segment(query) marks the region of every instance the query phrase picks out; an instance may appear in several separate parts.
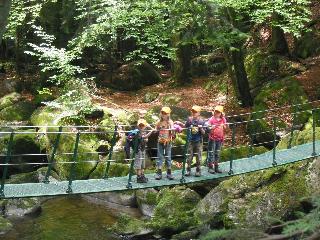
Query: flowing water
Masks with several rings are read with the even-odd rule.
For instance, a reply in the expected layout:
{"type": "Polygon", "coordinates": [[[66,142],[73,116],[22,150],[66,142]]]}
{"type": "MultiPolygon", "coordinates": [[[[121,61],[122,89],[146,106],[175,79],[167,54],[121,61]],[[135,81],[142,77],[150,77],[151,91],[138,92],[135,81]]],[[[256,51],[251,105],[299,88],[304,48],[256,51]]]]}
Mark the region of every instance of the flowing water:
{"type": "Polygon", "coordinates": [[[5,235],[0,235],[0,239],[11,240],[88,240],[113,240],[118,239],[108,231],[109,227],[116,222],[119,211],[104,206],[91,203],[79,197],[61,197],[59,198],[51,199],[43,203],[41,213],[36,216],[30,216],[26,218],[18,220],[13,219],[14,227],[10,232],[5,235]]]}

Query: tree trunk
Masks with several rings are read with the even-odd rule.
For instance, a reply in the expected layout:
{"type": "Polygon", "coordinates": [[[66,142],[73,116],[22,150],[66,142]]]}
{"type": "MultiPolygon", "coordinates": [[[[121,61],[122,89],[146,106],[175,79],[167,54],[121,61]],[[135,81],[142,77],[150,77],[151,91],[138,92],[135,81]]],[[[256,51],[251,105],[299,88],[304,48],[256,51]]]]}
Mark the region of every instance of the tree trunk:
{"type": "Polygon", "coordinates": [[[2,42],[2,38],[5,31],[6,26],[7,24],[7,20],[9,15],[11,4],[11,0],[0,0],[0,42],[2,42]]]}
{"type": "Polygon", "coordinates": [[[174,63],[174,78],[177,84],[180,85],[184,85],[192,82],[191,71],[191,65],[192,45],[190,44],[180,44],[177,48],[176,55],[176,59],[174,63]]]}
{"type": "Polygon", "coordinates": [[[244,56],[241,47],[238,47],[238,50],[235,50],[231,51],[231,56],[233,67],[234,75],[236,82],[236,86],[235,86],[238,91],[239,95],[239,99],[241,102],[243,107],[248,107],[253,106],[253,100],[251,95],[250,90],[248,79],[244,64],[244,56]]]}

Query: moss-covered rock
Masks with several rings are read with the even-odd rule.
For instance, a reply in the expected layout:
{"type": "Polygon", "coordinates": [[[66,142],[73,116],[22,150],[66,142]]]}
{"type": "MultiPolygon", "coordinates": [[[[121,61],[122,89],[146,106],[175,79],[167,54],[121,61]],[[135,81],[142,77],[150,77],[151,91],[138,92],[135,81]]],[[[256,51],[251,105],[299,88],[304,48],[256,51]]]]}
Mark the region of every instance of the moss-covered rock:
{"type": "Polygon", "coordinates": [[[147,93],[146,93],[143,99],[143,102],[146,103],[150,103],[154,101],[158,98],[159,94],[160,93],[154,92],[149,92],[147,93]]]}
{"type": "Polygon", "coordinates": [[[1,110],[14,104],[18,102],[22,99],[22,96],[18,93],[14,92],[5,96],[0,99],[0,110],[1,110]]]}
{"type": "Polygon", "coordinates": [[[162,96],[162,97],[161,101],[163,105],[170,106],[174,106],[181,102],[182,100],[182,98],[181,97],[174,94],[169,94],[162,96]]]}
{"type": "Polygon", "coordinates": [[[196,215],[201,221],[215,225],[223,225],[227,227],[253,227],[264,228],[268,226],[268,218],[273,217],[285,219],[292,214],[292,212],[300,208],[300,200],[304,197],[308,196],[310,193],[306,179],[308,166],[308,161],[287,166],[234,177],[220,183],[218,187],[212,190],[205,198],[201,200],[196,208],[196,215]]]}
{"type": "MultiPolygon", "coordinates": [[[[111,163],[110,166],[108,173],[108,176],[111,177],[119,177],[128,175],[129,171],[130,168],[128,164],[116,163],[111,163]]],[[[99,163],[92,173],[90,174],[90,178],[102,178],[104,175],[106,168],[106,164],[99,163]]]]}
{"type": "Polygon", "coordinates": [[[60,110],[52,108],[53,107],[44,106],[46,107],[41,107],[35,110],[32,115],[30,120],[33,125],[36,126],[44,126],[51,125],[49,126],[56,125],[57,125],[60,118],[60,116],[62,113],[60,110]]]}
{"type": "Polygon", "coordinates": [[[2,109],[0,112],[0,119],[6,121],[24,121],[29,120],[30,117],[35,109],[35,105],[31,102],[27,101],[23,101],[16,103],[7,107],[2,109]]]}
{"type": "Polygon", "coordinates": [[[147,227],[146,221],[138,219],[131,217],[130,216],[125,214],[121,214],[117,220],[117,223],[112,226],[109,230],[110,230],[115,233],[121,235],[127,235],[132,236],[153,234],[153,231],[147,227]]]}
{"type": "Polygon", "coordinates": [[[13,226],[9,220],[5,218],[0,215],[0,235],[4,234],[13,228],[13,226]]]}
{"type": "Polygon", "coordinates": [[[157,205],[154,212],[154,215],[150,224],[153,229],[161,234],[167,235],[171,235],[178,232],[188,229],[188,227],[196,225],[198,223],[198,219],[194,215],[194,209],[196,205],[200,200],[200,196],[194,191],[190,189],[183,187],[177,187],[170,189],[166,188],[161,190],[157,198],[157,205]]]}
{"type": "MultiPolygon", "coordinates": [[[[46,156],[32,155],[31,154],[35,154],[44,153],[39,141],[38,141],[36,132],[33,128],[29,130],[21,131],[15,133],[11,147],[12,155],[21,155],[19,156],[15,156],[11,158],[10,163],[17,164],[22,164],[20,165],[16,165],[8,167],[8,176],[19,173],[24,173],[28,172],[33,171],[40,167],[42,165],[24,165],[24,163],[45,163],[47,159],[46,160],[46,156]],[[29,154],[27,156],[24,154],[29,154]]],[[[0,145],[2,154],[6,154],[8,145],[10,138],[10,134],[7,134],[0,139],[1,144],[0,145]]],[[[3,162],[4,157],[0,157],[3,162]]],[[[0,170],[2,173],[2,168],[0,170]]]]}
{"type": "MultiPolygon", "coordinates": [[[[245,65],[248,76],[249,83],[251,89],[261,88],[263,85],[271,80],[278,79],[294,75],[306,69],[300,63],[291,61],[285,57],[271,54],[267,52],[264,52],[260,50],[252,50],[247,56],[245,60],[245,65]]],[[[253,92],[259,92],[258,90],[253,92]]]]}
{"type": "Polygon", "coordinates": [[[39,199],[33,198],[28,198],[24,199],[20,198],[21,199],[13,199],[5,200],[3,203],[5,217],[6,216],[24,217],[26,215],[34,213],[37,211],[41,210],[41,207],[39,199]]]}
{"type": "Polygon", "coordinates": [[[320,52],[320,32],[315,30],[314,30],[310,32],[306,32],[301,38],[297,40],[295,45],[294,54],[298,57],[302,58],[306,58],[318,55],[320,52]]]}
{"type": "MultiPolygon", "coordinates": [[[[40,168],[35,171],[26,173],[21,173],[13,175],[11,175],[9,179],[8,178],[7,183],[13,184],[28,183],[38,183],[43,182],[48,169],[47,167],[42,167],[44,168],[40,168]]],[[[50,175],[48,180],[51,182],[54,182],[59,180],[59,176],[53,171],[51,171],[50,175]]]]}
{"type": "Polygon", "coordinates": [[[157,203],[157,199],[158,191],[157,191],[154,189],[142,189],[136,191],[136,198],[138,206],[143,215],[150,217],[152,217],[154,213],[154,209],[155,209],[157,203]]]}
{"type": "Polygon", "coordinates": [[[139,63],[133,62],[128,64],[121,66],[116,72],[112,79],[107,80],[105,84],[119,90],[129,91],[138,90],[142,88],[143,86],[147,86],[155,84],[161,82],[161,78],[159,74],[151,65],[146,62],[139,63]]]}
{"type": "MultiPolygon", "coordinates": [[[[238,146],[235,149],[227,148],[222,149],[221,154],[221,161],[228,161],[232,159],[239,159],[248,157],[250,153],[250,147],[246,145],[242,145],[244,146],[238,146]]],[[[252,150],[251,154],[254,155],[258,155],[264,153],[268,151],[268,149],[262,146],[258,146],[260,147],[253,147],[252,150]]]]}
{"type": "Polygon", "coordinates": [[[225,60],[222,56],[215,54],[217,53],[212,53],[214,54],[203,55],[196,58],[192,59],[191,64],[191,74],[196,77],[207,76],[211,74],[219,75],[223,73],[226,70],[227,66],[225,60]]]}
{"type": "Polygon", "coordinates": [[[252,53],[248,54],[245,60],[245,65],[248,76],[249,84],[252,89],[258,87],[274,78],[276,78],[279,72],[279,60],[278,56],[265,53],[259,50],[257,51],[252,51],[252,53]]]}
{"type": "Polygon", "coordinates": [[[107,207],[111,203],[127,207],[133,208],[137,207],[135,195],[133,191],[125,191],[121,192],[109,192],[90,194],[88,194],[81,196],[90,202],[96,203],[102,205],[106,205],[107,207]]]}
{"type": "MultiPolygon", "coordinates": [[[[271,107],[272,108],[276,106],[284,106],[298,104],[304,104],[300,106],[290,109],[289,113],[310,109],[310,105],[308,103],[308,98],[299,82],[293,77],[288,77],[290,78],[285,78],[276,82],[271,82],[266,84],[261,90],[254,100],[253,114],[250,116],[250,120],[255,120],[255,121],[249,122],[247,126],[247,131],[251,136],[255,143],[268,143],[264,146],[272,147],[272,142],[274,138],[274,135],[272,127],[272,118],[268,123],[265,119],[261,119],[267,116],[272,117],[264,111],[271,107]],[[267,105],[272,102],[272,106],[267,105]],[[262,120],[256,120],[254,119],[260,119],[262,120]]],[[[296,126],[301,126],[309,120],[310,116],[310,112],[305,111],[296,115],[295,122],[296,126]]],[[[289,129],[291,122],[285,122],[283,118],[276,118],[276,123],[277,129],[283,130],[289,129]]],[[[278,115],[275,111],[273,115],[278,115]]]]}

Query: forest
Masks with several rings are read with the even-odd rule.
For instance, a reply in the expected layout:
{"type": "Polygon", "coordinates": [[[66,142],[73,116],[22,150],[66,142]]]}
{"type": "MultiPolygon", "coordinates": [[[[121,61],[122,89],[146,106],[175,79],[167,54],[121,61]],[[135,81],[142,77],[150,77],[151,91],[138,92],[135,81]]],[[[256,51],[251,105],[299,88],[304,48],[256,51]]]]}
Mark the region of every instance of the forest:
{"type": "MultiPolygon", "coordinates": [[[[76,134],[63,136],[59,146],[53,147],[55,139],[48,134],[62,125],[68,132],[75,132],[79,129],[92,133],[82,137],[79,144],[79,163],[75,168],[75,178],[80,180],[101,178],[105,174],[105,160],[112,150],[114,160],[108,168],[110,177],[127,176],[132,169],[123,150],[126,139],[125,135],[114,136],[114,129],[129,131],[143,119],[152,126],[157,126],[163,107],[169,107],[173,121],[185,123],[195,106],[201,108],[201,116],[208,120],[219,106],[223,106],[228,123],[236,123],[236,129],[229,129],[221,151],[221,162],[293,147],[309,142],[314,138],[320,141],[320,67],[320,2],[316,0],[0,0],[0,162],[4,163],[9,141],[12,146],[12,163],[7,172],[0,165],[0,173],[6,183],[39,182],[48,168],[48,155],[56,151],[55,165],[50,177],[59,181],[67,180],[71,167],[65,164],[73,150],[76,134]],[[9,139],[12,129],[20,133],[9,139]],[[88,162],[88,151],[96,161],[88,162]]],[[[320,239],[319,191],[320,175],[319,159],[315,157],[294,164],[214,181],[173,187],[153,188],[122,193],[105,193],[67,198],[59,197],[51,199],[36,198],[11,200],[0,200],[0,239],[110,239],[261,239],[270,240],[293,239],[320,239]],[[80,221],[73,224],[67,217],[60,224],[58,213],[66,217],[70,210],[80,221]],[[81,221],[96,226],[81,229],[81,221]],[[30,227],[35,222],[41,231],[31,231],[30,227]],[[109,203],[117,204],[116,210],[109,210],[109,203]],[[106,218],[95,216],[101,209],[106,218]],[[123,206],[130,208],[130,213],[122,210],[123,206]],[[56,238],[53,232],[62,232],[56,238]],[[71,201],[79,201],[75,207],[71,201]]],[[[172,171],[179,170],[183,167],[183,146],[188,145],[188,134],[181,132],[172,141],[172,171]]],[[[152,133],[147,144],[145,173],[153,174],[159,171],[157,164],[157,135],[152,133]]],[[[204,137],[201,165],[206,157],[208,137],[204,137]]]]}

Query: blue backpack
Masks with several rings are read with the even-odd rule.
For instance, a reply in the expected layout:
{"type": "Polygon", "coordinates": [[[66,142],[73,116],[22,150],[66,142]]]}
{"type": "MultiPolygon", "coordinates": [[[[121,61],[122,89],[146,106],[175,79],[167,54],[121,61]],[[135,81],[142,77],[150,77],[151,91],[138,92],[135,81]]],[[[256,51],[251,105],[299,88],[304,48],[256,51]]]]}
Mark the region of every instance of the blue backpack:
{"type": "Polygon", "coordinates": [[[138,128],[133,130],[129,131],[126,137],[126,141],[125,143],[124,150],[126,155],[126,159],[130,159],[131,155],[130,153],[131,151],[131,147],[133,150],[134,146],[133,141],[135,137],[139,132],[138,128]]]}

